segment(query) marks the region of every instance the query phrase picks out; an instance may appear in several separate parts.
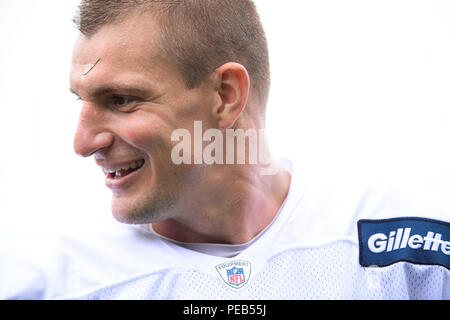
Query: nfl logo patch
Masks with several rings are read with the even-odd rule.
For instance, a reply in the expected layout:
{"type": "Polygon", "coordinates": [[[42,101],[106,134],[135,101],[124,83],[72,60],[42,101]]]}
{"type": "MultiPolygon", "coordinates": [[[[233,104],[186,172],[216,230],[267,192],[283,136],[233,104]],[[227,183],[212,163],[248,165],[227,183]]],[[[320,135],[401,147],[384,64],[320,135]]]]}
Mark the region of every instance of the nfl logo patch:
{"type": "Polygon", "coordinates": [[[218,273],[225,284],[230,288],[238,290],[246,286],[250,277],[251,271],[251,265],[250,261],[238,260],[231,261],[225,262],[216,266],[215,268],[218,273]]]}
{"type": "Polygon", "coordinates": [[[245,279],[244,272],[243,268],[238,268],[234,267],[231,269],[227,269],[228,282],[232,285],[237,286],[245,282],[245,279]]]}

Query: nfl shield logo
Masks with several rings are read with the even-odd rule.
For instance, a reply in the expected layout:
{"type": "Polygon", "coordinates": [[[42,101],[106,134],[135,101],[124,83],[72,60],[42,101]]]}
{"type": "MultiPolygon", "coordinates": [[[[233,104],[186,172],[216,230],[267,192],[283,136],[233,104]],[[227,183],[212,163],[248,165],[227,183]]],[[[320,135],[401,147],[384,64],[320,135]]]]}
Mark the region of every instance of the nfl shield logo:
{"type": "Polygon", "coordinates": [[[231,260],[233,261],[228,261],[215,266],[215,268],[223,282],[225,284],[230,288],[235,290],[239,290],[245,287],[248,283],[251,273],[251,264],[249,261],[239,260],[231,260]]]}
{"type": "Polygon", "coordinates": [[[231,269],[227,269],[227,273],[228,279],[229,284],[236,286],[238,286],[246,281],[245,280],[244,272],[243,268],[238,268],[234,267],[231,269]]]}

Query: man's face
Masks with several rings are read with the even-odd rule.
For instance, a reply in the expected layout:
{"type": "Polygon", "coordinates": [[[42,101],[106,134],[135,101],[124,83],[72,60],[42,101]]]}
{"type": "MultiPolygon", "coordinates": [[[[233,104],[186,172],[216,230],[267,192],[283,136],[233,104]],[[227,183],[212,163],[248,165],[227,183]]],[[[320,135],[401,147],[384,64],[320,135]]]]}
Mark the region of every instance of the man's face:
{"type": "Polygon", "coordinates": [[[201,120],[207,127],[210,123],[211,105],[215,96],[206,84],[191,90],[187,89],[175,65],[159,57],[157,48],[158,30],[150,18],[132,17],[122,23],[104,26],[91,37],[80,36],[74,48],[70,80],[72,89],[83,101],[74,143],[75,152],[83,157],[94,156],[98,165],[102,167],[106,177],[106,184],[112,191],[112,206],[114,218],[127,223],[146,223],[174,217],[181,207],[185,206],[193,191],[192,185],[201,178],[202,170],[200,166],[175,166],[171,160],[172,146],[177,143],[171,141],[171,133],[178,128],[185,128],[193,132],[194,120],[201,120]]]}

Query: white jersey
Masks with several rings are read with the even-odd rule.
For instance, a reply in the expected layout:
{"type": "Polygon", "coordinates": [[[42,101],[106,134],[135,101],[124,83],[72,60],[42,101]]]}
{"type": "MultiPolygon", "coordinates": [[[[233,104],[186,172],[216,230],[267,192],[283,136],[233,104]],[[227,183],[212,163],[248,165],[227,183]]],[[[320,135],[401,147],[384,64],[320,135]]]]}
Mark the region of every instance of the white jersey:
{"type": "Polygon", "coordinates": [[[53,250],[55,255],[43,258],[43,267],[36,267],[29,261],[14,262],[4,256],[0,256],[0,299],[153,299],[346,299],[450,299],[450,227],[448,214],[421,209],[418,205],[402,201],[400,196],[377,189],[345,184],[308,184],[292,171],[292,177],[289,193],[274,221],[256,238],[249,243],[239,246],[203,244],[181,244],[155,234],[150,227],[138,228],[113,223],[73,237],[64,236],[53,250]]]}

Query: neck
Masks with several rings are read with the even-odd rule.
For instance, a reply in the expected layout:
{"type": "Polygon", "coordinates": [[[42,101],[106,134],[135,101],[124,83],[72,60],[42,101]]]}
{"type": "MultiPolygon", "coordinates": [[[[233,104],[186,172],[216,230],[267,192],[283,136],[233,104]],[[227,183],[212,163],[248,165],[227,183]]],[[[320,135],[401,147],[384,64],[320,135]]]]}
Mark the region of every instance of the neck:
{"type": "Polygon", "coordinates": [[[153,223],[154,230],[164,236],[178,241],[194,243],[209,243],[240,244],[248,242],[272,222],[287,196],[290,183],[290,174],[281,168],[273,175],[261,175],[259,166],[242,165],[244,166],[218,166],[210,169],[215,172],[207,175],[208,180],[186,197],[188,204],[182,209],[185,213],[180,217],[159,222],[153,223]]]}

